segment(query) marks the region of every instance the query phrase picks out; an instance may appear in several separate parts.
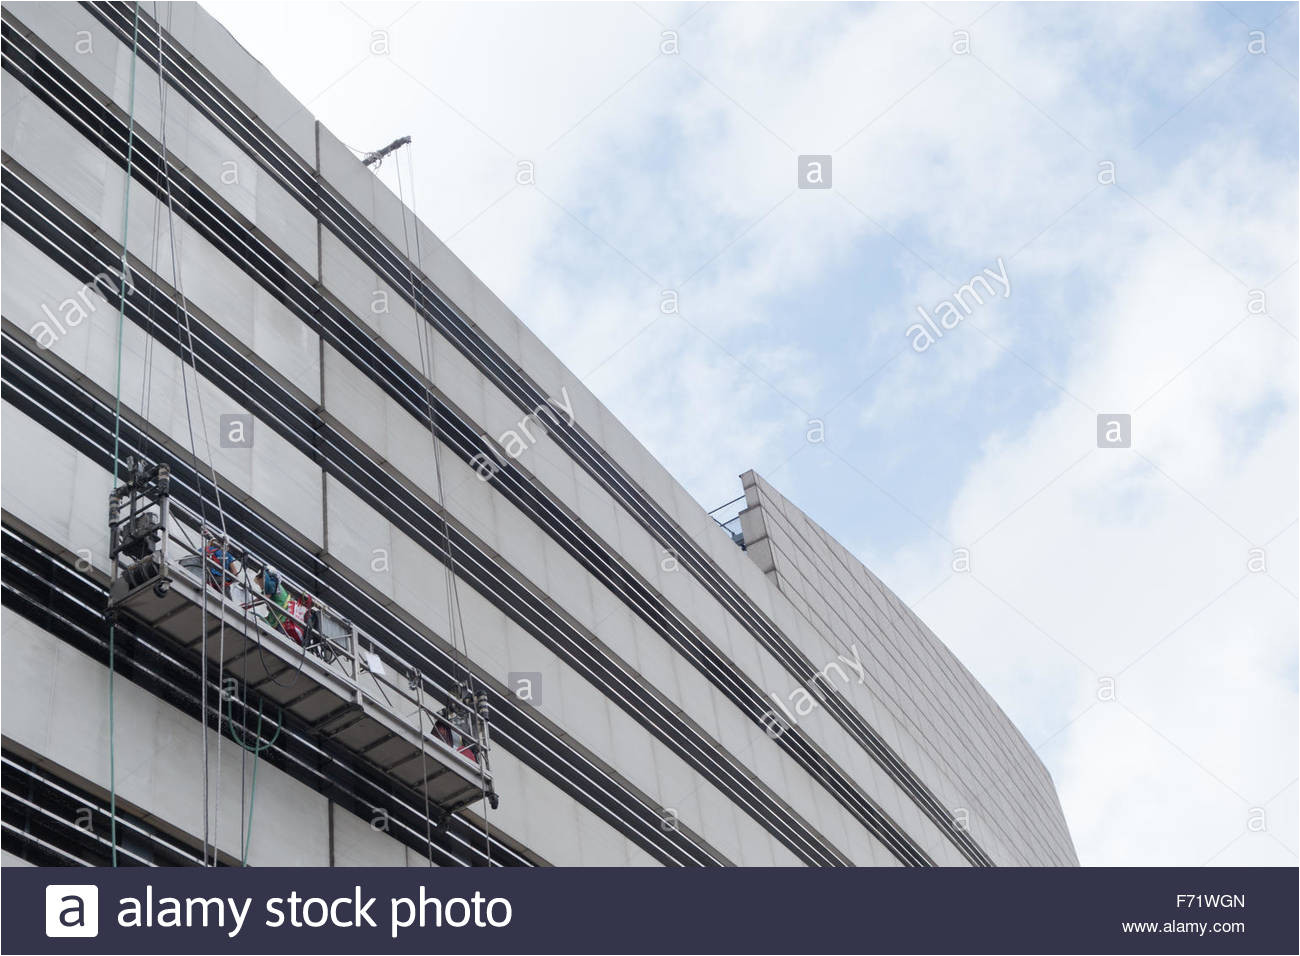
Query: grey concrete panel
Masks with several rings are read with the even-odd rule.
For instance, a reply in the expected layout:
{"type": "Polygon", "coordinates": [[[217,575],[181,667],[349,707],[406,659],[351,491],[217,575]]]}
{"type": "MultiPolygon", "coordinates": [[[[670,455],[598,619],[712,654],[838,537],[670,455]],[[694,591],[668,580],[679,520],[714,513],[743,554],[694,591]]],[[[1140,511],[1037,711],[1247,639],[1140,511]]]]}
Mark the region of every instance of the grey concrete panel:
{"type": "Polygon", "coordinates": [[[61,545],[86,570],[93,568],[107,575],[109,567],[107,530],[104,522],[109,492],[112,486],[111,475],[58,439],[8,402],[0,404],[0,445],[0,479],[3,483],[3,508],[46,538],[61,545]]]}
{"type": "Polygon", "coordinates": [[[315,166],[315,121],[311,113],[288,92],[261,63],[245,50],[221,24],[197,3],[179,2],[164,5],[163,25],[179,43],[237,97],[279,138],[310,166],[315,166]]]}
{"type": "MultiPolygon", "coordinates": [[[[92,786],[106,790],[109,784],[108,673],[104,666],[47,633],[6,607],[1,614],[4,636],[0,652],[7,677],[2,706],[6,738],[41,755],[92,786]]],[[[202,731],[198,723],[128,680],[115,681],[115,735],[117,795],[122,804],[141,808],[166,825],[198,837],[203,830],[203,794],[202,731]]],[[[249,865],[320,866],[329,863],[326,799],[271,765],[260,768],[249,865]]],[[[240,749],[228,740],[218,749],[220,737],[209,730],[210,811],[220,805],[220,814],[213,812],[212,835],[219,848],[237,858],[240,854],[240,749]],[[216,789],[217,764],[221,766],[221,790],[216,789]]]]}
{"type": "Polygon", "coordinates": [[[384,832],[382,820],[375,823],[357,816],[335,805],[331,813],[332,827],[333,866],[346,866],[395,867],[407,865],[407,847],[384,832]]]}
{"type": "MultiPolygon", "coordinates": [[[[316,272],[315,219],[233,142],[194,109],[182,95],[169,87],[166,92],[168,148],[191,173],[278,244],[309,272],[316,272]]],[[[15,7],[14,12],[37,36],[128,112],[130,105],[129,63],[131,51],[80,4],[34,3],[15,7]]],[[[158,74],[140,61],[136,66],[134,113],[137,128],[157,141],[162,135],[158,74]]],[[[158,5],[165,29],[170,19],[188,29],[198,18],[209,21],[204,35],[220,47],[222,34],[230,44],[235,41],[193,4],[171,3],[158,5]]],[[[59,162],[82,161],[90,154],[85,149],[62,153],[52,150],[45,155],[59,162]]]]}
{"type": "MultiPolygon", "coordinates": [[[[139,414],[147,400],[150,422],[181,448],[190,449],[190,426],[193,422],[194,444],[202,463],[211,459],[217,473],[282,517],[310,541],[321,541],[320,485],[319,468],[264,423],[254,425],[253,447],[221,447],[221,416],[248,412],[201,375],[196,382],[191,368],[161,348],[149,353],[149,391],[141,396],[146,366],[145,334],[129,321],[122,326],[122,403],[128,409],[139,414]]],[[[84,316],[55,337],[48,349],[110,396],[117,394],[118,323],[116,306],[106,301],[97,289],[78,283],[6,227],[3,232],[5,254],[3,286],[0,291],[5,316],[26,325],[29,333],[46,317],[43,306],[58,314],[72,314],[59,304],[74,299],[84,316]]],[[[32,341],[39,345],[43,340],[39,333],[32,341]]]]}

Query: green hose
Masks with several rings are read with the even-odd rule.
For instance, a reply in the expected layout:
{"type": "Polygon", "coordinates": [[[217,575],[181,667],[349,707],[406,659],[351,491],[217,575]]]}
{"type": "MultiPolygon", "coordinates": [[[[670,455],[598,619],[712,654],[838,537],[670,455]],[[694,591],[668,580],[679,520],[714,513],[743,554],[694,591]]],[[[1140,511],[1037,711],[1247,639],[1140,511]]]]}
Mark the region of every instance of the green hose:
{"type": "MultiPolygon", "coordinates": [[[[247,861],[248,853],[251,842],[253,819],[253,814],[255,803],[257,773],[261,748],[253,750],[253,767],[251,781],[248,823],[246,828],[244,845],[242,848],[241,867],[247,867],[247,861]]],[[[259,705],[258,724],[256,734],[260,737],[263,717],[261,708],[259,705]]]]}
{"type": "MultiPolygon", "coordinates": [[[[113,491],[117,490],[120,438],[122,362],[125,303],[127,284],[127,253],[130,185],[132,176],[134,132],[135,84],[138,49],[140,4],[136,2],[134,6],[134,17],[129,89],[128,147],[122,211],[122,273],[120,280],[115,410],[113,470],[113,491]]],[[[114,685],[115,663],[115,621],[110,621],[108,644],[109,656],[108,666],[109,674],[108,690],[109,718],[110,804],[112,866],[117,867],[117,829],[115,767],[115,700],[114,685]]]]}
{"type": "Polygon", "coordinates": [[[257,728],[254,737],[255,743],[250,743],[238,732],[233,717],[233,696],[227,696],[227,720],[231,739],[244,750],[253,754],[253,768],[250,792],[249,811],[244,843],[241,849],[241,866],[246,868],[248,854],[251,843],[252,829],[256,790],[256,780],[260,754],[273,746],[278,739],[283,727],[283,713],[281,709],[276,725],[275,731],[269,740],[261,740],[263,724],[263,707],[259,703],[257,728]]]}

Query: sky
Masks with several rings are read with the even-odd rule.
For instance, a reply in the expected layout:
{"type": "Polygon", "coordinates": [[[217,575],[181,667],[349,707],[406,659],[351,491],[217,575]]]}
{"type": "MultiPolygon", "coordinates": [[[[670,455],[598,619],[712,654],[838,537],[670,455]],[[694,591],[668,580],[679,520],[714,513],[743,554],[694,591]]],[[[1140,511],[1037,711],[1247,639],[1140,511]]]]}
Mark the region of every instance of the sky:
{"type": "MultiPolygon", "coordinates": [[[[574,371],[707,510],[740,495],[739,473],[754,468],[846,545],[920,614],[1002,705],[1052,772],[1082,863],[1092,865],[1297,865],[1297,332],[1297,6],[1291,3],[475,4],[204,3],[341,141],[363,152],[409,133],[414,143],[401,167],[422,219],[574,371]],[[1129,447],[1099,447],[1097,420],[1129,415],[1129,447]],[[829,156],[829,188],[800,188],[801,156],[829,156]],[[982,274],[981,301],[941,307],[982,274]]],[[[396,161],[379,173],[396,190],[396,161]]]]}

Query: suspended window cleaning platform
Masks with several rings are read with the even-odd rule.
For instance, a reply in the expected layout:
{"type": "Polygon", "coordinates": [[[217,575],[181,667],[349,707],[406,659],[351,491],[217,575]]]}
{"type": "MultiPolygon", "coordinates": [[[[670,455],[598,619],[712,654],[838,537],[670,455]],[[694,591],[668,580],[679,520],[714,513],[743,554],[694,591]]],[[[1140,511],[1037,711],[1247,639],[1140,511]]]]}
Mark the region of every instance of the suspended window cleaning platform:
{"type": "Polygon", "coordinates": [[[415,669],[390,655],[382,662],[369,638],[322,601],[266,566],[252,568],[256,557],[205,525],[200,517],[170,499],[168,466],[130,463],[127,481],[110,495],[109,518],[112,570],[108,612],[132,616],[185,648],[203,652],[205,627],[207,656],[227,679],[231,677],[305,721],[319,736],[335,741],[427,796],[431,815],[441,818],[486,796],[495,809],[497,801],[488,764],[488,717],[485,699],[461,690],[461,697],[435,709],[415,669]]]}

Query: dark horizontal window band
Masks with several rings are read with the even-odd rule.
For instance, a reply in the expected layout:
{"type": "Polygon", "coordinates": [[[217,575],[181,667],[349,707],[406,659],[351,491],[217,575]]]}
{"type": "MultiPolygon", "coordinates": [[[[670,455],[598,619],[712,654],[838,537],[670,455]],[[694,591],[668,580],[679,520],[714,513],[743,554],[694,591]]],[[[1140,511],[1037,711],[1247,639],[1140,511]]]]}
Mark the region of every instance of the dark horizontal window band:
{"type": "MultiPolygon", "coordinates": [[[[156,64],[160,44],[165,50],[168,75],[174,86],[321,218],[357,254],[486,373],[500,389],[526,412],[545,402],[546,396],[451,308],[417,271],[417,294],[409,295],[409,263],[325,185],[313,180],[305,164],[270,136],[261,122],[249,116],[219,84],[191,65],[171,40],[159,44],[161,32],[156,24],[141,32],[141,56],[156,64]]],[[[725,607],[802,683],[817,680],[812,664],[663,512],[579,428],[560,421],[551,436],[663,544],[668,545],[725,607]]],[[[826,707],[861,745],[880,760],[881,747],[888,752],[881,765],[907,792],[922,791],[913,795],[920,808],[975,865],[992,865],[991,859],[956,822],[925,785],[835,688],[825,687],[826,707]]],[[[120,5],[86,2],[86,6],[124,42],[130,44],[130,14],[120,5]]]]}
{"type": "MultiPolygon", "coordinates": [[[[298,718],[286,713],[279,739],[260,757],[369,823],[381,810],[389,822],[388,835],[425,856],[428,851],[422,799],[414,790],[329,740],[318,740],[298,718]]],[[[101,609],[108,595],[101,583],[79,572],[19,530],[3,528],[3,604],[76,649],[106,665],[108,657],[108,631],[101,609]]],[[[115,672],[194,719],[199,719],[201,676],[198,652],[177,649],[169,640],[130,620],[119,620],[115,656],[115,672]]],[[[453,814],[432,834],[434,863],[444,866],[485,865],[488,861],[481,829],[453,814]]],[[[491,838],[492,865],[531,865],[538,860],[495,836],[491,838]]],[[[264,704],[266,713],[276,713],[275,704],[250,688],[234,713],[241,724],[264,704]]],[[[208,699],[220,701],[220,688],[210,679],[208,699]]],[[[215,708],[209,707],[209,725],[217,731],[215,708]]]]}
{"type": "MultiPolygon", "coordinates": [[[[658,805],[629,793],[598,767],[554,736],[526,708],[489,686],[485,688],[493,708],[494,736],[500,745],[659,860],[667,864],[698,865],[726,862],[683,829],[664,832],[658,805]]],[[[460,663],[374,599],[348,584],[278,527],[238,501],[226,499],[226,521],[233,535],[297,579],[325,590],[334,578],[331,603],[375,639],[374,649],[389,665],[397,667],[396,653],[416,666],[434,694],[444,696],[462,674],[460,663]]],[[[65,377],[60,376],[6,335],[4,344],[0,396],[106,470],[112,467],[112,410],[65,377]]],[[[173,458],[173,494],[183,505],[199,511],[201,497],[192,490],[201,487],[206,509],[215,513],[215,494],[209,482],[190,468],[184,459],[141,434],[129,420],[122,421],[122,455],[138,454],[152,459],[173,458]]],[[[102,618],[102,604],[93,610],[102,618]]]]}
{"type": "MultiPolygon", "coordinates": [[[[23,84],[26,89],[120,167],[125,169],[128,139],[128,126],[117,113],[46,54],[31,38],[24,36],[6,19],[0,22],[0,56],[4,69],[23,84]]],[[[313,282],[257,238],[251,225],[206,195],[173,168],[170,182],[173,204],[189,224],[235,263],[250,263],[257,273],[271,278],[264,286],[274,299],[295,313],[310,315],[314,312],[313,282]]],[[[165,170],[159,150],[138,128],[131,148],[133,177],[161,201],[165,198],[165,170]]]]}
{"type": "MultiPolygon", "coordinates": [[[[37,865],[64,865],[109,866],[113,863],[109,802],[79,786],[55,776],[16,750],[5,747],[0,758],[0,821],[3,825],[3,849],[37,865]]],[[[117,814],[118,864],[122,866],[201,866],[201,851],[119,806],[117,814]]]]}
{"type": "MultiPolygon", "coordinates": [[[[331,456],[321,453],[321,447],[344,443],[308,409],[295,406],[291,396],[278,394],[253,367],[237,368],[244,359],[201,323],[195,323],[195,345],[207,375],[241,401],[248,403],[288,440],[328,468],[331,456]],[[321,444],[307,440],[304,436],[320,434],[321,444]]],[[[12,168],[4,172],[6,222],[71,273],[88,278],[114,266],[119,254],[93,238],[17,175],[12,168]],[[80,231],[78,250],[71,250],[69,240],[59,243],[49,238],[53,234],[72,235],[80,231]],[[85,251],[86,246],[97,248],[94,255],[85,251]]],[[[905,838],[837,772],[831,779],[832,792],[839,790],[840,798],[878,836],[906,859],[923,866],[926,861],[904,842],[905,838]]],[[[131,298],[130,317],[180,356],[182,344],[156,320],[152,326],[146,323],[144,299],[149,301],[149,315],[174,317],[175,303],[142,277],[135,279],[136,292],[131,298]]],[[[484,449],[474,430],[444,410],[444,421],[452,448],[467,461],[484,449]],[[455,437],[474,445],[455,444],[455,437]]],[[[830,772],[801,737],[794,733],[783,735],[781,742],[816,777],[825,780],[830,772]]],[[[374,500],[374,490],[356,486],[352,468],[331,470],[362,496],[374,500]]],[[[659,714],[648,724],[653,733],[673,719],[672,711],[659,704],[659,714]]],[[[750,691],[757,701],[750,704],[749,714],[757,723],[766,709],[757,691],[750,691]]],[[[418,499],[402,489],[408,514],[418,514],[423,505],[418,499]]],[[[440,530],[436,527],[411,536],[441,542],[440,530]]],[[[498,479],[520,481],[518,474],[498,475],[498,479]]],[[[659,629],[664,629],[641,608],[642,616],[659,629]]],[[[734,698],[736,690],[719,681],[721,688],[734,698]]],[[[518,617],[518,607],[511,602],[505,609],[518,617]]],[[[364,461],[362,467],[379,473],[376,465],[364,461]]],[[[382,511],[400,522],[401,516],[381,507],[382,511]]],[[[709,757],[709,745],[696,752],[709,757]]],[[[391,485],[397,484],[384,473],[380,477],[391,485]]],[[[615,585],[616,595],[627,588],[615,585]]],[[[499,593],[499,584],[490,593],[499,593]]]]}
{"type": "MultiPolygon", "coordinates": [[[[205,68],[182,47],[166,36],[148,8],[141,6],[139,18],[138,53],[140,60],[151,69],[158,71],[160,44],[164,51],[166,79],[199,111],[210,118],[238,145],[261,162],[283,187],[310,208],[317,194],[315,170],[291,149],[261,120],[252,116],[205,68]],[[255,142],[263,145],[262,155],[257,155],[245,145],[255,142]]],[[[86,2],[81,5],[130,49],[134,33],[134,4],[118,2],[86,2]]]]}

